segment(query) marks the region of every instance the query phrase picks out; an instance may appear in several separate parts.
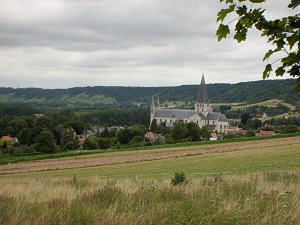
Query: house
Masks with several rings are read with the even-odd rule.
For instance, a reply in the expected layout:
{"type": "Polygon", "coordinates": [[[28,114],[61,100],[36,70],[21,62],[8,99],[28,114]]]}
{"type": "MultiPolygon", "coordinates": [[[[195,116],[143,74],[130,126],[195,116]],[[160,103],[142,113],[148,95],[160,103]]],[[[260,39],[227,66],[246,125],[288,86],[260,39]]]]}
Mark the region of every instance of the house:
{"type": "Polygon", "coordinates": [[[214,131],[213,133],[212,131],[210,140],[212,141],[217,140],[218,137],[216,133],[214,131]]]}
{"type": "Polygon", "coordinates": [[[9,136],[2,136],[1,141],[4,142],[13,143],[11,144],[18,143],[19,142],[17,138],[9,136]]]}
{"type": "Polygon", "coordinates": [[[18,138],[9,136],[2,136],[2,138],[0,138],[0,142],[2,145],[5,141],[8,145],[8,143],[12,144],[19,143],[19,142],[18,138]]]}
{"type": "Polygon", "coordinates": [[[258,133],[258,136],[271,136],[275,135],[274,131],[260,131],[260,133],[258,133]]]}
{"type": "Polygon", "coordinates": [[[201,128],[206,125],[211,131],[220,133],[227,133],[228,127],[229,127],[229,123],[225,115],[218,112],[213,112],[213,109],[209,100],[204,77],[203,73],[202,77],[197,100],[195,103],[195,107],[194,110],[176,109],[170,109],[164,108],[163,110],[160,106],[159,98],[156,103],[156,105],[152,96],[152,100],[150,110],[150,127],[154,119],[158,125],[165,123],[164,124],[168,127],[173,127],[177,121],[183,121],[186,123],[194,122],[201,128]]]}
{"type": "Polygon", "coordinates": [[[96,135],[93,131],[89,130],[86,130],[82,133],[84,134],[78,135],[77,136],[79,143],[79,145],[82,146],[83,142],[84,144],[85,139],[94,137],[96,135]]]}
{"type": "Polygon", "coordinates": [[[231,127],[229,127],[227,131],[227,134],[246,134],[247,132],[247,130],[243,130],[235,126],[231,127]]]}
{"type": "Polygon", "coordinates": [[[154,137],[155,139],[155,134],[152,132],[147,132],[144,137],[144,139],[147,141],[151,141],[154,137]]]}

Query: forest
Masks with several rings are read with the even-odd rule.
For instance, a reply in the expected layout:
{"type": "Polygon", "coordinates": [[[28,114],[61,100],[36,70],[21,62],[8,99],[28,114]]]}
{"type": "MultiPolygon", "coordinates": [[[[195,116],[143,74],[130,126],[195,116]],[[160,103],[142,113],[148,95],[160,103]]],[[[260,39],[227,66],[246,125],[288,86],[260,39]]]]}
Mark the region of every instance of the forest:
{"type": "MultiPolygon", "coordinates": [[[[118,108],[122,107],[149,106],[151,101],[151,96],[157,97],[159,96],[161,103],[179,101],[194,103],[198,96],[199,84],[186,85],[171,87],[126,87],[108,86],[86,87],[77,87],[65,89],[17,88],[0,88],[0,103],[30,103],[40,107],[87,107],[89,108],[94,107],[110,107],[118,108]]],[[[208,93],[212,103],[220,103],[243,102],[247,104],[260,102],[272,99],[279,99],[300,107],[300,94],[296,92],[296,79],[287,79],[283,80],[264,80],[248,82],[243,82],[235,84],[221,83],[211,84],[207,84],[208,93]]]]}

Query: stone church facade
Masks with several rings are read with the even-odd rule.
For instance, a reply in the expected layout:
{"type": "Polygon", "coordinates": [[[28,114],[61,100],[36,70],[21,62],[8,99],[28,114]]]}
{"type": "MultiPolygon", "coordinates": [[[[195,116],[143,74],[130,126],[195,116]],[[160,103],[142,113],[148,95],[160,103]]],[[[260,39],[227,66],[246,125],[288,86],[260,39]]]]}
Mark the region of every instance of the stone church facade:
{"type": "Polygon", "coordinates": [[[213,108],[211,108],[211,104],[209,100],[205,82],[204,75],[202,75],[201,84],[200,84],[198,97],[196,102],[194,110],[174,109],[163,109],[160,107],[159,98],[155,104],[153,96],[152,99],[150,117],[150,125],[155,118],[158,124],[165,123],[167,127],[173,127],[174,123],[181,120],[187,123],[193,122],[197,124],[201,128],[206,125],[210,130],[215,131],[219,133],[227,133],[229,125],[229,123],[225,115],[218,112],[213,112],[213,108]]]}

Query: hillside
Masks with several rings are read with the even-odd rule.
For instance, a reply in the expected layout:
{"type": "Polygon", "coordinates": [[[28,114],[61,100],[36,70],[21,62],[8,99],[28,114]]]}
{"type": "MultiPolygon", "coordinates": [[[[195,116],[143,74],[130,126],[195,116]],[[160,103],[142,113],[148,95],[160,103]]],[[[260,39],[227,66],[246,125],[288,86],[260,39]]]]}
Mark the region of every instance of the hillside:
{"type": "MultiPolygon", "coordinates": [[[[79,107],[88,106],[101,106],[105,105],[122,107],[123,106],[141,105],[148,106],[151,100],[151,96],[159,97],[161,102],[184,101],[189,101],[193,103],[197,97],[199,85],[184,85],[173,87],[131,87],[109,86],[83,87],[77,87],[65,89],[20,88],[18,89],[0,87],[0,103],[29,103],[37,105],[60,106],[75,106],[79,107]]],[[[300,106],[300,93],[296,93],[296,79],[287,79],[285,80],[264,80],[249,82],[243,82],[235,84],[220,83],[214,84],[206,84],[211,102],[216,103],[223,103],[238,102],[253,103],[265,101],[271,99],[279,99],[294,105],[300,106]]]]}

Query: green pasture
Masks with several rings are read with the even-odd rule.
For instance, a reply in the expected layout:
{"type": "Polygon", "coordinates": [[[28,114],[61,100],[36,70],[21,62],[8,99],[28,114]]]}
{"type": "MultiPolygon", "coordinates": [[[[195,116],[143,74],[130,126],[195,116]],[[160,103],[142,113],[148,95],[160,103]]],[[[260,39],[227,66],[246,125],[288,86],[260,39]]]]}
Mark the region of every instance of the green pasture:
{"type": "MultiPolygon", "coordinates": [[[[79,178],[88,178],[92,177],[103,178],[169,178],[177,171],[184,171],[188,177],[200,177],[218,174],[236,174],[259,173],[269,171],[300,171],[300,142],[288,145],[281,145],[274,147],[245,148],[236,150],[233,145],[232,150],[224,152],[210,152],[199,155],[187,155],[183,157],[154,160],[145,160],[138,162],[89,167],[88,165],[82,168],[44,171],[38,172],[10,174],[2,174],[0,177],[11,178],[55,178],[72,177],[75,175],[79,178]]],[[[135,154],[140,154],[152,152],[166,151],[165,149],[155,150],[120,152],[105,153],[106,156],[110,154],[116,155],[119,154],[130,154],[134,157],[135,154]]],[[[91,155],[82,157],[93,157],[91,155]]]]}
{"type": "Polygon", "coordinates": [[[232,109],[235,110],[239,109],[243,109],[253,106],[260,106],[273,107],[271,106],[276,107],[280,102],[281,104],[282,100],[275,99],[271,99],[266,101],[253,104],[241,105],[236,105],[232,106],[232,109]]]}

